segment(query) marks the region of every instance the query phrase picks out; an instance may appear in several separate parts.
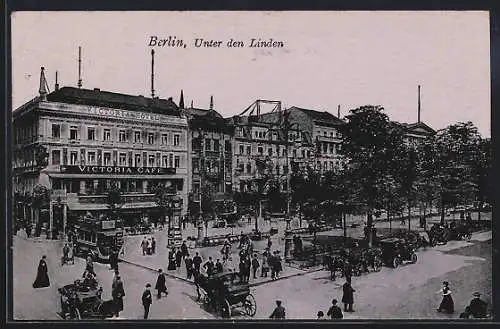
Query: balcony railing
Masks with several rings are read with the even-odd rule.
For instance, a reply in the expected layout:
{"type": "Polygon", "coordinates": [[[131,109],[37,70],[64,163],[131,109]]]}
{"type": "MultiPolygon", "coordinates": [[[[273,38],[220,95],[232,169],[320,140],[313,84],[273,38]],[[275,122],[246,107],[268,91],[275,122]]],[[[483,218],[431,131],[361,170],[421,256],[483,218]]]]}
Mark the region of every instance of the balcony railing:
{"type": "Polygon", "coordinates": [[[329,142],[339,142],[339,143],[343,140],[339,137],[335,136],[324,136],[318,135],[316,138],[316,140],[322,142],[320,141],[329,142]]]}

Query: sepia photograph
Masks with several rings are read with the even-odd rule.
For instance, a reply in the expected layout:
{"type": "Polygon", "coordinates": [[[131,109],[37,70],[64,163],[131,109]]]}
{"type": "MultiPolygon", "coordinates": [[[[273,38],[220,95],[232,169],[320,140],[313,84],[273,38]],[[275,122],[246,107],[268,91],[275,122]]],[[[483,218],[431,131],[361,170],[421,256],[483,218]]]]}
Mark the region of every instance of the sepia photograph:
{"type": "Polygon", "coordinates": [[[20,11],[11,13],[11,59],[10,198],[11,252],[7,264],[10,270],[11,319],[15,321],[222,320],[307,320],[329,321],[382,320],[493,321],[492,254],[492,214],[493,194],[491,123],[490,16],[485,11],[20,11]]]}

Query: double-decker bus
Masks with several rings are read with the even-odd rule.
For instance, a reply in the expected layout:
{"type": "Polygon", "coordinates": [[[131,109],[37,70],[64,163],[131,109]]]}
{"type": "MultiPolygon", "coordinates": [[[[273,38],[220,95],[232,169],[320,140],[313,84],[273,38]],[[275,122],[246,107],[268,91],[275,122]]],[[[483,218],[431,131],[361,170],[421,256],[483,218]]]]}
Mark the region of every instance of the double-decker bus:
{"type": "Polygon", "coordinates": [[[106,218],[94,219],[96,218],[86,216],[75,225],[76,237],[75,253],[76,255],[85,257],[91,255],[94,260],[98,262],[105,263],[109,262],[109,257],[112,250],[116,248],[119,252],[123,244],[123,233],[124,233],[122,220],[118,219],[110,219],[106,218]]]}

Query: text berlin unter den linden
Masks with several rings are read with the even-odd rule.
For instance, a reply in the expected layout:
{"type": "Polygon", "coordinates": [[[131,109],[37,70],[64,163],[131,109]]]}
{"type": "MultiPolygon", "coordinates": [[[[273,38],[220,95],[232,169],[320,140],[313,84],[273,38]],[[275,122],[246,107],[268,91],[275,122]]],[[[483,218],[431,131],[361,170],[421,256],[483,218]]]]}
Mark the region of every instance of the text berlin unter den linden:
{"type": "Polygon", "coordinates": [[[235,39],[234,37],[227,40],[220,40],[200,38],[195,38],[189,43],[175,36],[170,36],[162,38],[157,36],[150,36],[148,40],[148,47],[186,48],[188,47],[199,48],[241,48],[245,47],[252,48],[282,48],[286,44],[282,41],[279,41],[272,38],[251,38],[245,41],[235,39]]]}

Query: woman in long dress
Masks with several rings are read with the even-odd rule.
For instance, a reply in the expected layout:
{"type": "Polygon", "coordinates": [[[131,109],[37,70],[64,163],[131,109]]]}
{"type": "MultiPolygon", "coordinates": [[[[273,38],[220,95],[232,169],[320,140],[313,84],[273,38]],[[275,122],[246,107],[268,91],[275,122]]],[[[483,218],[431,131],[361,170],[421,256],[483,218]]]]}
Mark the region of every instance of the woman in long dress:
{"type": "Polygon", "coordinates": [[[445,280],[443,283],[443,288],[437,291],[436,293],[442,293],[443,298],[437,310],[438,312],[442,312],[443,311],[447,313],[454,313],[454,304],[453,300],[451,296],[451,291],[449,287],[449,283],[445,280]]]}
{"type": "Polygon", "coordinates": [[[36,278],[33,284],[33,288],[41,288],[50,286],[50,283],[48,275],[48,270],[46,261],[46,257],[47,256],[43,255],[42,258],[39,263],[36,278]]]}

